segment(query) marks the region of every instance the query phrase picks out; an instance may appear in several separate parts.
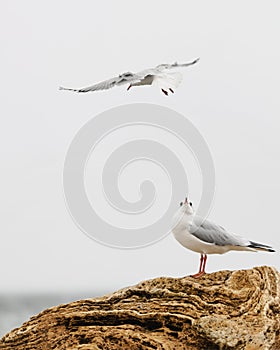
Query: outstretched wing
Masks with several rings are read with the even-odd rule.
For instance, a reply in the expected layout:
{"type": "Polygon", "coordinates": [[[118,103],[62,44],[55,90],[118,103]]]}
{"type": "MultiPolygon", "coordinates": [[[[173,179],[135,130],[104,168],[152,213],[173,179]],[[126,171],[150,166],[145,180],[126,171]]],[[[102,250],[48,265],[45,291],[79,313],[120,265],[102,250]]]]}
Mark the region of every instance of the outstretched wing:
{"type": "Polygon", "coordinates": [[[193,65],[197,63],[200,59],[201,58],[198,58],[193,61],[188,63],[179,64],[176,62],[170,65],[170,68],[185,67],[193,65]]]}
{"type": "Polygon", "coordinates": [[[183,67],[187,67],[195,64],[201,59],[199,58],[198,58],[191,62],[185,63],[180,64],[176,62],[172,64],[160,64],[155,68],[161,71],[171,69],[183,67]]]}
{"type": "Polygon", "coordinates": [[[250,242],[243,238],[229,233],[222,227],[210,221],[206,220],[203,221],[200,217],[195,217],[191,225],[190,229],[190,233],[199,239],[205,242],[214,244],[220,246],[227,246],[225,245],[234,246],[249,246],[250,242]]]}
{"type": "Polygon", "coordinates": [[[71,88],[59,87],[60,90],[75,91],[73,92],[83,93],[102,90],[106,90],[114,87],[115,86],[126,84],[134,81],[138,81],[139,77],[131,72],[127,72],[127,73],[120,74],[119,76],[96,84],[88,87],[76,89],[75,88],[71,88]]]}

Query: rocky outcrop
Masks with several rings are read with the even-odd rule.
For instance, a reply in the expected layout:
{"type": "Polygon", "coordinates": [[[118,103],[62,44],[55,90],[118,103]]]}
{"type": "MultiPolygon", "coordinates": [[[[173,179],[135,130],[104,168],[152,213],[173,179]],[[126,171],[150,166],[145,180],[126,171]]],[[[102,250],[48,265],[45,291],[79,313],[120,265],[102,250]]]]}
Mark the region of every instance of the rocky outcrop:
{"type": "Polygon", "coordinates": [[[280,323],[279,286],[280,274],[272,267],[258,267],[250,270],[234,271],[222,271],[206,275],[197,280],[191,277],[177,278],[162,277],[140,283],[100,298],[83,300],[45,310],[2,338],[0,342],[0,349],[13,349],[17,350],[42,349],[112,350],[117,349],[169,349],[210,349],[280,349],[280,323]]]}

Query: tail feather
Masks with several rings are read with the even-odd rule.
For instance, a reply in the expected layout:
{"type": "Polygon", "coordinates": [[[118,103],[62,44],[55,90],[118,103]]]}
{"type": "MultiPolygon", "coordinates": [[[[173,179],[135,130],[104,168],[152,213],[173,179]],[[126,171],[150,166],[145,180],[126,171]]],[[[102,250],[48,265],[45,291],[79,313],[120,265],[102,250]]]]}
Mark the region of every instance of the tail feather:
{"type": "Polygon", "coordinates": [[[248,247],[251,248],[258,250],[270,252],[275,252],[275,250],[270,246],[262,244],[256,242],[250,241],[250,245],[249,243],[248,247]]]}
{"type": "Polygon", "coordinates": [[[170,88],[173,90],[175,90],[180,84],[182,80],[182,74],[179,72],[175,72],[173,73],[163,73],[159,75],[155,76],[154,81],[153,79],[153,84],[155,84],[161,88],[162,88],[165,90],[169,90],[170,88]]]}

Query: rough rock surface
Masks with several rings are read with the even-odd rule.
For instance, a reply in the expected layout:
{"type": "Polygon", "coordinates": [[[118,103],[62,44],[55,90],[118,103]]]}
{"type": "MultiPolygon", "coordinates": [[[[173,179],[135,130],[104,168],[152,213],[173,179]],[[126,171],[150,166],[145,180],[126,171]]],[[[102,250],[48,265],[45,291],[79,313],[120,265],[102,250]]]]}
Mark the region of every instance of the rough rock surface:
{"type": "Polygon", "coordinates": [[[132,350],[147,349],[208,349],[244,349],[248,350],[263,349],[280,349],[280,321],[279,290],[280,274],[272,267],[258,267],[250,270],[234,271],[222,271],[206,275],[197,280],[191,277],[177,278],[164,277],[146,281],[100,298],[83,300],[45,310],[5,336],[0,341],[0,349],[58,349],[101,350],[128,349],[132,350]]]}

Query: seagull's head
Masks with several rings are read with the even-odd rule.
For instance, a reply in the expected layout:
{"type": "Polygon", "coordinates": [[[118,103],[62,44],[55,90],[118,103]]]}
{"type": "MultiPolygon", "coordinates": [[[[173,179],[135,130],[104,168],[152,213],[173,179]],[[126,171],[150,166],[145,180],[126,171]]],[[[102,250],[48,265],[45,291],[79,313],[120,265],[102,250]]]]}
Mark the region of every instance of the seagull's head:
{"type": "Polygon", "coordinates": [[[129,72],[125,72],[121,74],[120,73],[119,78],[128,78],[133,77],[133,73],[129,72]]]}
{"type": "Polygon", "coordinates": [[[158,70],[164,70],[169,68],[171,66],[168,64],[161,64],[156,67],[158,70]]]}
{"type": "Polygon", "coordinates": [[[186,197],[183,202],[180,203],[180,211],[185,214],[188,215],[193,215],[194,211],[192,206],[192,202],[188,201],[187,197],[186,197]]]}

